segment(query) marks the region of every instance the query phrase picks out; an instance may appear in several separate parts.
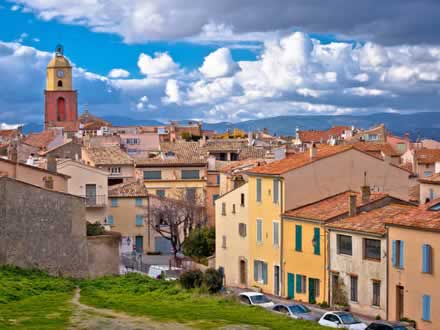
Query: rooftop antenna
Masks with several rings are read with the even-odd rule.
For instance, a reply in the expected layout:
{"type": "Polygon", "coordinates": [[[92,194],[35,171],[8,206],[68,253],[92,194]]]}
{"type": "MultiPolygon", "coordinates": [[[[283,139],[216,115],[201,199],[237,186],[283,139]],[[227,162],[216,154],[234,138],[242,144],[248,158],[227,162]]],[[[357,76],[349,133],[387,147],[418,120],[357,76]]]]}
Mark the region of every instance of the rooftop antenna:
{"type": "Polygon", "coordinates": [[[83,114],[87,114],[85,115],[89,114],[89,107],[88,103],[85,103],[84,105],[84,109],[83,114]]]}

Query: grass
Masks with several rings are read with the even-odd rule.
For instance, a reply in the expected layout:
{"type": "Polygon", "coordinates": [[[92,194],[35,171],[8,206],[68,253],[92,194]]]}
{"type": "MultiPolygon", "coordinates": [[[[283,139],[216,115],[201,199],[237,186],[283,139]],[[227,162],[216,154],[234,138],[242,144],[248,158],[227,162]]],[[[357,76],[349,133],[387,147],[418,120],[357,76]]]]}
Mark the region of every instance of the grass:
{"type": "Polygon", "coordinates": [[[102,308],[107,308],[138,316],[146,316],[158,321],[183,323],[197,328],[208,329],[218,328],[222,326],[244,324],[256,327],[266,327],[272,329],[295,329],[299,330],[306,329],[322,329],[318,324],[309,322],[293,320],[286,317],[273,314],[261,308],[242,305],[233,299],[220,296],[207,295],[194,290],[190,291],[182,289],[174,283],[154,280],[137,274],[130,274],[122,277],[108,277],[81,282],[81,302],[90,305],[102,308]]]}
{"type": "Polygon", "coordinates": [[[24,270],[13,267],[0,267],[0,329],[61,329],[67,327],[72,310],[69,302],[75,285],[73,281],[66,279],[52,277],[40,271],[24,270]]]}

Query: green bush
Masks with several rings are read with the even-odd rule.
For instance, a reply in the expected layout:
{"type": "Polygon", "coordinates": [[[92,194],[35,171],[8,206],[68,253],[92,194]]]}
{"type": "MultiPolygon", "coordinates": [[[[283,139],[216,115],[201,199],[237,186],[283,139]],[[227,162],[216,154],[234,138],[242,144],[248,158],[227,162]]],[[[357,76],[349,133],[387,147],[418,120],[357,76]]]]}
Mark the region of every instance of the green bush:
{"type": "Polygon", "coordinates": [[[204,283],[210,293],[216,293],[220,291],[222,289],[223,285],[223,279],[222,275],[220,271],[213,268],[210,268],[205,271],[204,276],[204,283]]]}
{"type": "Polygon", "coordinates": [[[185,240],[183,244],[183,251],[185,255],[191,257],[199,259],[208,257],[212,255],[215,251],[215,228],[202,227],[193,230],[185,240]]]}
{"type": "Polygon", "coordinates": [[[105,232],[105,228],[98,222],[93,223],[87,222],[87,236],[94,236],[103,235],[105,232]]]}
{"type": "Polygon", "coordinates": [[[328,303],[325,301],[324,301],[318,305],[322,308],[329,308],[330,307],[328,303]]]}
{"type": "Polygon", "coordinates": [[[189,270],[191,271],[186,271],[181,274],[179,280],[183,288],[188,289],[198,288],[202,285],[204,276],[203,277],[203,273],[199,270],[189,270]]]}

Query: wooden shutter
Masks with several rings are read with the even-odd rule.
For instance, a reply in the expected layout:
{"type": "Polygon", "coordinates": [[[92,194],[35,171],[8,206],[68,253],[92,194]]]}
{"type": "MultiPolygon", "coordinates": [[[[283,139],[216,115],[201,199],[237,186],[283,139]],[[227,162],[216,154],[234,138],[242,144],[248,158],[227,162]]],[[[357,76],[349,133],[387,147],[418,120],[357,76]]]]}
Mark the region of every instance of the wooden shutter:
{"type": "Polygon", "coordinates": [[[320,228],[314,228],[314,243],[315,241],[314,248],[314,254],[316,255],[320,255],[320,228]]]}
{"type": "Polygon", "coordinates": [[[404,267],[404,241],[402,240],[400,240],[400,260],[399,258],[400,263],[399,267],[402,268],[404,267]]]}
{"type": "Polygon", "coordinates": [[[296,291],[297,293],[301,293],[302,291],[302,276],[297,274],[296,277],[296,291]]]}
{"type": "Polygon", "coordinates": [[[296,231],[295,240],[295,250],[298,251],[302,251],[302,226],[300,225],[296,225],[295,227],[296,231]]]}
{"type": "Polygon", "coordinates": [[[430,321],[431,319],[431,297],[428,295],[424,295],[423,298],[422,305],[423,303],[422,310],[422,319],[426,321],[430,321]]]}
{"type": "Polygon", "coordinates": [[[427,244],[423,244],[422,249],[422,272],[427,273],[431,273],[432,271],[432,259],[431,246],[427,244]]]}
{"type": "Polygon", "coordinates": [[[396,260],[397,254],[397,242],[398,241],[394,240],[392,242],[392,264],[395,268],[397,265],[397,258],[396,260]]]}
{"type": "Polygon", "coordinates": [[[273,179],[273,201],[274,203],[278,203],[279,199],[279,182],[278,178],[274,178],[276,179],[273,179]]]}
{"type": "Polygon", "coordinates": [[[261,178],[257,178],[256,181],[256,200],[259,202],[263,201],[262,200],[262,185],[261,178]]]}

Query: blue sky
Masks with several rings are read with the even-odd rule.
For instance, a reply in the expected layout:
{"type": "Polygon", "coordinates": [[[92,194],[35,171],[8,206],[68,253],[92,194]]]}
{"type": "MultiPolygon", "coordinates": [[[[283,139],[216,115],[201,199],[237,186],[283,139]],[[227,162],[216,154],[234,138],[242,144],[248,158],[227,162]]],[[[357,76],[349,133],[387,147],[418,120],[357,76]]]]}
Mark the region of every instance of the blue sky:
{"type": "Polygon", "coordinates": [[[91,111],[102,116],[123,116],[135,118],[165,120],[176,119],[201,119],[207,121],[234,121],[290,114],[364,114],[376,112],[394,112],[437,111],[439,107],[440,59],[440,37],[436,34],[440,7],[436,1],[389,0],[386,4],[373,0],[356,5],[340,0],[311,5],[302,0],[251,1],[247,0],[214,2],[187,0],[184,5],[180,0],[109,0],[105,1],[75,0],[56,1],[48,0],[28,0],[10,1],[0,0],[0,86],[0,123],[42,122],[44,70],[57,43],[63,43],[66,54],[75,66],[74,86],[79,92],[80,110],[86,102],[91,111]]]}

